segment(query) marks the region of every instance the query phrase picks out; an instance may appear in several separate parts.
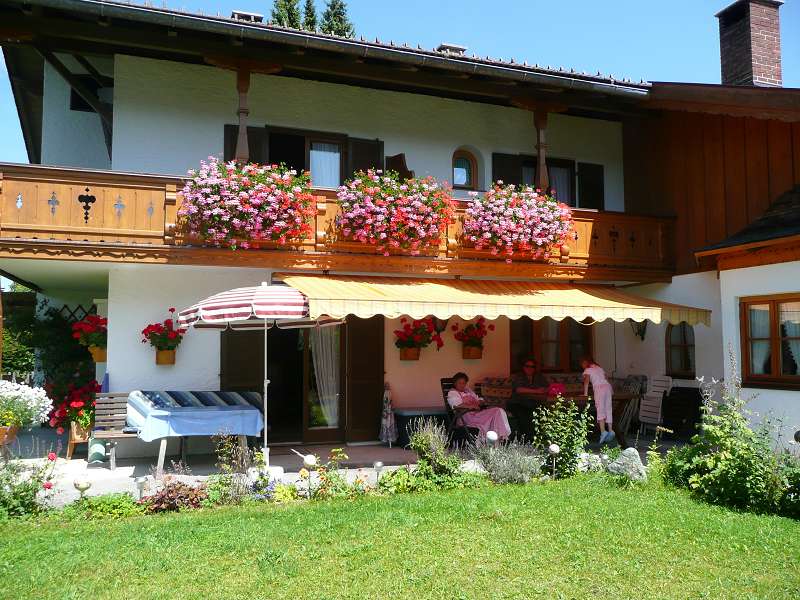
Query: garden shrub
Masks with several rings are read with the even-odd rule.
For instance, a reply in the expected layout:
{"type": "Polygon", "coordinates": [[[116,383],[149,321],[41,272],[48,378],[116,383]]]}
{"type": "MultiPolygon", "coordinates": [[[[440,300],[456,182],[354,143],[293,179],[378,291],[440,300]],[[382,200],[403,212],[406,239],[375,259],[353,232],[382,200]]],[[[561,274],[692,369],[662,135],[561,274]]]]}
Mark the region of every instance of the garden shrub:
{"type": "Polygon", "coordinates": [[[780,501],[779,510],[780,514],[796,519],[800,519],[800,457],[786,453],[780,457],[779,466],[780,472],[783,482],[783,493],[780,501]]]}
{"type": "Polygon", "coordinates": [[[144,505],[136,500],[128,493],[117,493],[97,496],[85,497],[76,501],[64,509],[62,516],[68,519],[119,519],[144,514],[146,509],[144,505]]]}
{"type": "Polygon", "coordinates": [[[193,486],[183,482],[167,479],[162,489],[150,496],[143,498],[142,503],[148,513],[175,512],[183,510],[200,508],[209,497],[204,486],[193,486]]]}
{"type": "Polygon", "coordinates": [[[248,450],[240,445],[237,437],[223,433],[211,437],[215,447],[219,472],[209,477],[205,490],[208,497],[203,504],[210,506],[239,504],[251,494],[253,490],[250,482],[246,475],[247,465],[252,463],[254,458],[248,450]]]}
{"type": "Polygon", "coordinates": [[[582,411],[573,401],[558,396],[555,402],[548,406],[539,407],[533,411],[533,419],[534,431],[533,444],[544,455],[548,452],[548,448],[555,443],[559,448],[559,453],[545,461],[544,468],[551,476],[558,478],[570,477],[578,472],[579,461],[580,455],[588,444],[588,436],[594,420],[585,407],[582,411]]]}
{"type": "MultiPolygon", "coordinates": [[[[723,387],[721,403],[714,400],[716,382],[701,385],[703,401],[700,430],[686,446],[673,448],[666,454],[663,470],[665,481],[675,486],[689,489],[693,495],[707,502],[755,512],[777,512],[788,490],[786,479],[796,477],[790,463],[785,469],[786,478],[782,476],[779,458],[773,448],[773,424],[768,419],[751,428],[746,402],[742,399],[738,380],[723,387]]],[[[787,508],[791,508],[793,500],[787,496],[787,508]]]]}
{"type": "Polygon", "coordinates": [[[412,469],[407,467],[383,474],[378,485],[380,492],[389,493],[431,491],[439,489],[464,489],[478,486],[486,479],[482,475],[464,472],[461,468],[461,458],[457,454],[449,452],[447,433],[444,427],[433,419],[416,419],[409,425],[410,439],[409,447],[416,453],[418,458],[416,467],[412,469]]]}
{"type": "Polygon", "coordinates": [[[272,500],[277,503],[290,503],[298,501],[300,498],[297,488],[293,485],[287,484],[275,484],[272,496],[272,500]]]}
{"type": "Polygon", "coordinates": [[[0,520],[32,516],[43,512],[46,508],[45,502],[47,494],[53,487],[52,480],[53,468],[56,457],[54,453],[50,453],[47,461],[31,466],[25,464],[19,461],[0,461],[0,520]]]}
{"type": "Polygon", "coordinates": [[[483,444],[476,444],[471,449],[471,453],[486,471],[490,480],[498,484],[506,484],[510,483],[523,484],[534,480],[540,476],[544,459],[532,446],[514,441],[507,441],[494,446],[483,444]]]}

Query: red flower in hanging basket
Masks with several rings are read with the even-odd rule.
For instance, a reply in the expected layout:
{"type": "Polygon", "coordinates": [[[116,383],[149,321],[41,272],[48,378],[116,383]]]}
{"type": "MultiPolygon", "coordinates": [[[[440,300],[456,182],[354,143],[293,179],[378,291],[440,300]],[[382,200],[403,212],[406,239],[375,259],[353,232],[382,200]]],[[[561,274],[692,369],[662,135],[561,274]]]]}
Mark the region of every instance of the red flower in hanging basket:
{"type": "MultiPolygon", "coordinates": [[[[168,318],[162,322],[149,324],[142,331],[142,343],[148,343],[158,350],[175,350],[180,344],[187,330],[176,326],[174,319],[168,318]]],[[[171,314],[176,309],[172,308],[168,310],[171,314]]]]}
{"type": "Polygon", "coordinates": [[[404,323],[403,329],[394,330],[395,340],[395,346],[398,348],[423,348],[428,346],[432,343],[436,344],[437,350],[441,348],[444,344],[440,334],[436,331],[432,317],[426,317],[423,319],[416,319],[408,323],[405,319],[401,319],[401,323],[404,323]]]}
{"type": "Polygon", "coordinates": [[[107,344],[107,319],[94,314],[89,314],[81,320],[72,324],[72,337],[78,341],[82,346],[95,346],[101,348],[106,348],[107,344]]]}
{"type": "Polygon", "coordinates": [[[461,329],[458,325],[453,325],[454,336],[456,340],[461,341],[464,346],[469,346],[483,348],[483,339],[488,335],[489,331],[493,331],[495,328],[494,324],[486,324],[486,318],[480,317],[473,323],[469,323],[461,329]]]}

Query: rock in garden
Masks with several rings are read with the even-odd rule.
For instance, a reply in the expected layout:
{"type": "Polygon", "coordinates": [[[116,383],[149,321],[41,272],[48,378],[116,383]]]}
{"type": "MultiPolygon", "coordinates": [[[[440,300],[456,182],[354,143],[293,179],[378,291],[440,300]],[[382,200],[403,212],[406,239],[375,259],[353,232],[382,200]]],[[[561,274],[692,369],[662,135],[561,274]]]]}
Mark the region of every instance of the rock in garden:
{"type": "Polygon", "coordinates": [[[580,472],[597,471],[602,469],[603,465],[600,456],[594,454],[589,452],[585,452],[578,455],[578,469],[580,472]]]}
{"type": "Polygon", "coordinates": [[[634,448],[627,448],[614,460],[608,464],[606,468],[610,473],[624,476],[633,481],[642,482],[647,480],[647,474],[646,469],[641,460],[638,450],[634,448]]]}

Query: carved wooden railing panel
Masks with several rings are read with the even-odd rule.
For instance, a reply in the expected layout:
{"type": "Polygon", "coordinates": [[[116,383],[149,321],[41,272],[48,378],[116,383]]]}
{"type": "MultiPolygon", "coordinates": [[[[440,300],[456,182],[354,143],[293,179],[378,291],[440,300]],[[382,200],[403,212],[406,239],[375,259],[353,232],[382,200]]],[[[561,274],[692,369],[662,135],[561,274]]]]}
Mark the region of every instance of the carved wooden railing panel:
{"type": "Polygon", "coordinates": [[[0,173],[0,236],[7,238],[41,239],[120,243],[140,243],[163,244],[165,235],[165,210],[170,196],[171,206],[176,205],[175,193],[177,178],[23,165],[1,165],[0,173]]]}
{"type": "MultiPolygon", "coordinates": [[[[0,164],[0,239],[69,240],[78,242],[182,247],[203,246],[202,242],[186,239],[181,235],[177,214],[181,201],[182,178],[37,166],[0,164]]],[[[572,268],[598,268],[597,272],[619,272],[660,273],[662,278],[674,272],[674,219],[574,209],[574,239],[569,239],[569,256],[563,256],[555,249],[546,262],[572,268]]],[[[315,190],[317,209],[314,225],[315,235],[304,242],[281,247],[285,250],[317,257],[350,254],[369,254],[374,251],[358,243],[337,239],[334,223],[339,207],[335,192],[328,190],[315,190]]],[[[450,225],[437,250],[418,260],[437,261],[437,269],[447,268],[444,263],[483,265],[481,271],[494,269],[488,261],[499,261],[487,252],[468,248],[460,239],[465,206],[462,202],[458,207],[455,221],[450,225]]],[[[365,256],[357,264],[370,269],[372,259],[365,256]]],[[[379,271],[381,258],[376,251],[375,269],[379,271]]],[[[521,256],[514,259],[515,264],[523,262],[521,256]]]]}

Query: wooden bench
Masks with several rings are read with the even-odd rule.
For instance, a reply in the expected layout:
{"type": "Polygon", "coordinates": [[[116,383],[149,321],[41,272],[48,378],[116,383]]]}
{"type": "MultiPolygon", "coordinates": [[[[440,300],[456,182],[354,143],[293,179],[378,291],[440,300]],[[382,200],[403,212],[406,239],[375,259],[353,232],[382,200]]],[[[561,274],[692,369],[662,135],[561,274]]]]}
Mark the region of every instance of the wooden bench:
{"type": "Polygon", "coordinates": [[[126,433],[122,431],[126,426],[128,393],[107,393],[96,396],[95,417],[94,428],[91,436],[97,440],[104,440],[110,457],[110,470],[116,470],[116,447],[118,439],[138,437],[136,433],[126,433]]]}

